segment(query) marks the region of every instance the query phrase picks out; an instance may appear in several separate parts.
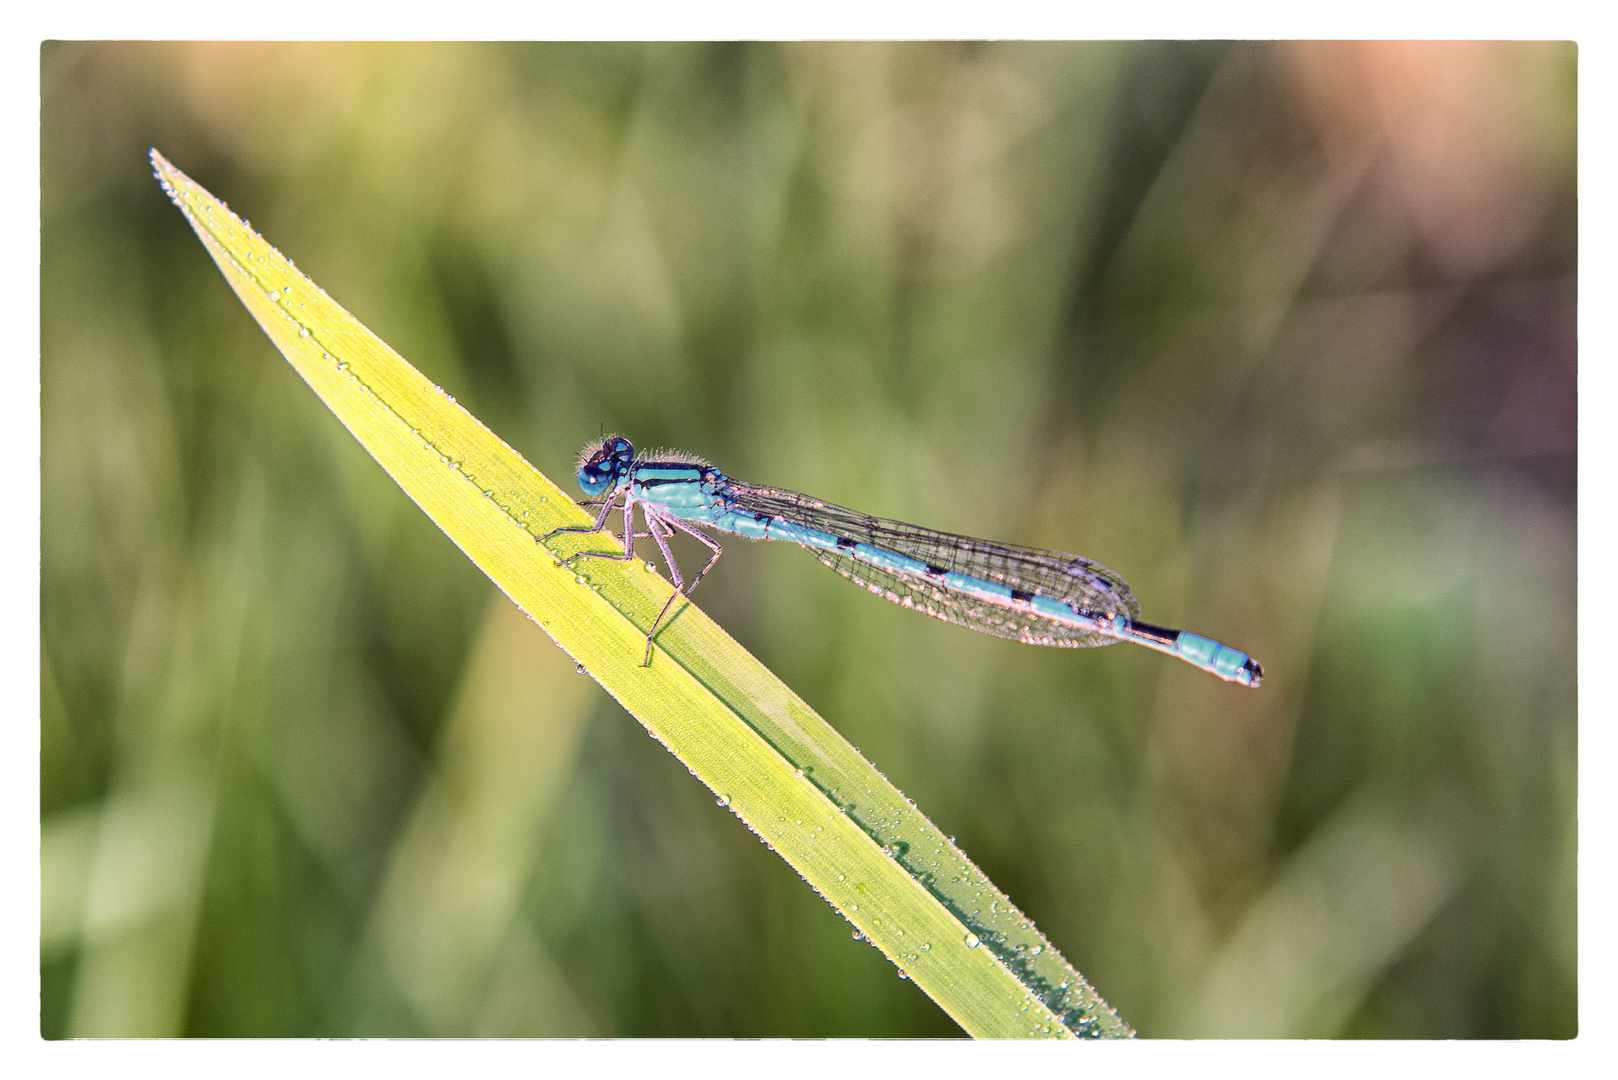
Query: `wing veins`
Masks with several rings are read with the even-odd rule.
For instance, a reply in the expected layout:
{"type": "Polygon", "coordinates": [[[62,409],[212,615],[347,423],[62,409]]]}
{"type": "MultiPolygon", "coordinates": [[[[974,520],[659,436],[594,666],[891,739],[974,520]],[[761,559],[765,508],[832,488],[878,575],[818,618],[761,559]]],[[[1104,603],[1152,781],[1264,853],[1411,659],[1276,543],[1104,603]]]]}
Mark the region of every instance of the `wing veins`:
{"type": "MultiPolygon", "coordinates": [[[[1139,606],[1123,577],[1101,564],[1079,556],[1021,545],[987,541],[870,516],[793,491],[727,480],[728,493],[751,509],[766,512],[793,523],[808,525],[853,541],[889,550],[952,571],[1075,605],[1083,612],[1109,613],[1122,609],[1132,620],[1139,618],[1139,606]]],[[[831,553],[816,551],[822,562],[847,576],[854,576],[833,562],[848,562],[872,579],[889,578],[883,584],[904,584],[909,590],[914,579],[831,553]]],[[[995,608],[1026,623],[1042,623],[1067,633],[1083,633],[1031,613],[995,608]]],[[[1099,640],[1093,644],[1109,643],[1116,639],[1094,634],[1099,640]]],[[[976,622],[961,622],[994,634],[976,622]]]]}

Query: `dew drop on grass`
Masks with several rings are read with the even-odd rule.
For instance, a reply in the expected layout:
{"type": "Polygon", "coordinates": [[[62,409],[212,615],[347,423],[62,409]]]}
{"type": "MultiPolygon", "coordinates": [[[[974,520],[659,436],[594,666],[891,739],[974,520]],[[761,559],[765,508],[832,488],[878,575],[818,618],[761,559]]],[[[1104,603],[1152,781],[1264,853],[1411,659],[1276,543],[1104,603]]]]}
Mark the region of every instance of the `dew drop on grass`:
{"type": "Polygon", "coordinates": [[[980,940],[975,933],[969,932],[963,940],[963,944],[968,948],[975,948],[979,946],[980,940]]]}

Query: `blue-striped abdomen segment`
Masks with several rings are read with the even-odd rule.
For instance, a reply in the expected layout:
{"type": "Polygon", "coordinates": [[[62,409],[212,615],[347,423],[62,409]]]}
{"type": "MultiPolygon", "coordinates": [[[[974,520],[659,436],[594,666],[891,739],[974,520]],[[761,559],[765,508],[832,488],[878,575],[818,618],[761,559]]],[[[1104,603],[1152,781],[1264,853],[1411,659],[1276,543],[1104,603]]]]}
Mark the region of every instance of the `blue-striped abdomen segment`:
{"type": "Polygon", "coordinates": [[[947,588],[988,602],[1010,607],[1012,600],[1012,591],[1009,587],[992,583],[973,577],[954,572],[943,575],[942,582],[947,588]]]}
{"type": "Polygon", "coordinates": [[[811,548],[836,550],[839,538],[830,533],[785,521],[779,518],[769,520],[766,530],[766,538],[787,540],[811,548]]]}
{"type": "Polygon", "coordinates": [[[1078,614],[1068,604],[1043,596],[1036,595],[1031,598],[1030,608],[1035,615],[1063,624],[1101,628],[1101,623],[1078,614]]]}
{"type": "Polygon", "coordinates": [[[918,576],[926,574],[928,569],[927,564],[892,551],[866,544],[855,544],[851,549],[844,546],[846,551],[860,561],[893,572],[918,576]]]}
{"type": "Polygon", "coordinates": [[[1176,642],[1176,654],[1187,661],[1228,681],[1234,681],[1255,685],[1263,673],[1248,655],[1214,640],[1182,630],[1176,642]]]}
{"type": "Polygon", "coordinates": [[[753,539],[774,539],[791,541],[810,548],[837,549],[839,539],[830,533],[752,512],[716,507],[716,513],[701,519],[716,528],[753,539]]]}
{"type": "Polygon", "coordinates": [[[710,524],[717,528],[753,539],[765,539],[772,519],[751,513],[725,510],[710,518],[710,524]]]}

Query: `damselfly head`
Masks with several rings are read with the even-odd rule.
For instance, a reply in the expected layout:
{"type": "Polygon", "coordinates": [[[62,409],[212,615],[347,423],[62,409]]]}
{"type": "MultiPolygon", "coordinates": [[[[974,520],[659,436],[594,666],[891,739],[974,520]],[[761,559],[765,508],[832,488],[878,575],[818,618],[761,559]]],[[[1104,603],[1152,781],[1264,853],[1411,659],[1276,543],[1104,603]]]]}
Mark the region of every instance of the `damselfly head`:
{"type": "Polygon", "coordinates": [[[618,436],[604,436],[598,441],[586,446],[580,455],[577,476],[581,490],[589,497],[598,497],[617,487],[628,475],[634,459],[634,448],[628,440],[618,436]]]}

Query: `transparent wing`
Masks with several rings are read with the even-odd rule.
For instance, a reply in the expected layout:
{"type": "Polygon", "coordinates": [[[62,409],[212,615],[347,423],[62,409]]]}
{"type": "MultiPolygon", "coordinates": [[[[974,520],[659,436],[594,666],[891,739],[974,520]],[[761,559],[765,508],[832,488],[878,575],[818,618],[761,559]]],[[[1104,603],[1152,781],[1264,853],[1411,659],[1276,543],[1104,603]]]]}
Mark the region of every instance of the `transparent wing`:
{"type": "Polygon", "coordinates": [[[1118,638],[1085,631],[1035,615],[988,603],[942,588],[925,580],[886,570],[834,552],[813,550],[821,562],[862,587],[890,601],[942,620],[974,630],[1024,643],[1074,648],[1102,646],[1117,643],[1118,638]]]}
{"type": "MultiPolygon", "coordinates": [[[[1083,612],[1106,616],[1122,611],[1132,620],[1139,618],[1139,606],[1123,578],[1105,566],[1083,557],[1025,546],[976,539],[867,515],[796,492],[727,480],[723,493],[748,510],[768,514],[861,543],[889,550],[940,568],[1065,602],[1083,612]]],[[[955,597],[947,609],[932,593],[945,592],[925,581],[871,567],[835,553],[816,551],[822,562],[855,581],[866,578],[901,597],[910,596],[918,608],[924,595],[938,611],[981,612],[973,616],[935,615],[987,633],[1024,640],[1024,635],[989,628],[993,620],[1020,626],[1043,623],[1064,640],[1049,643],[1079,646],[1109,644],[1116,638],[1084,633],[1030,614],[1016,612],[964,597],[955,597]]]]}

